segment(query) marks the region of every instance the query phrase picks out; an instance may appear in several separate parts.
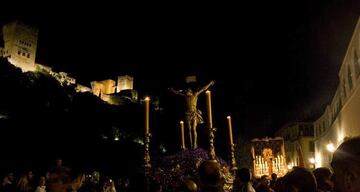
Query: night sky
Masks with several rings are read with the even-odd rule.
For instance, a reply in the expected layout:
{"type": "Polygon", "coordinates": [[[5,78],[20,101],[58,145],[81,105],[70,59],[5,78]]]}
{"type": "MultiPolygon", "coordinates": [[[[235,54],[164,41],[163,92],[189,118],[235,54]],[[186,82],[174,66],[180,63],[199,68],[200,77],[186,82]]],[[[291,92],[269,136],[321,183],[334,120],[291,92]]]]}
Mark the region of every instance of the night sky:
{"type": "MultiPolygon", "coordinates": [[[[166,88],[172,86],[179,88],[184,80],[185,75],[197,75],[199,86],[215,79],[216,83],[212,89],[215,120],[214,124],[218,127],[225,127],[226,115],[230,113],[233,117],[235,132],[247,133],[252,137],[269,135],[286,123],[292,121],[313,120],[319,117],[326,104],[330,102],[338,84],[337,74],[344,56],[359,14],[359,1],[351,0],[340,1],[336,0],[306,1],[297,0],[289,2],[270,1],[236,5],[139,5],[130,7],[119,5],[89,5],[81,7],[71,5],[40,8],[18,7],[16,12],[1,12],[0,25],[15,18],[40,28],[39,36],[37,61],[67,72],[81,83],[90,86],[89,81],[115,77],[116,75],[129,74],[135,77],[134,87],[143,94],[172,96],[166,93],[166,88]]],[[[206,97],[202,96],[199,101],[200,107],[204,106],[206,97]]],[[[168,99],[178,103],[182,99],[173,96],[168,99]]]]}

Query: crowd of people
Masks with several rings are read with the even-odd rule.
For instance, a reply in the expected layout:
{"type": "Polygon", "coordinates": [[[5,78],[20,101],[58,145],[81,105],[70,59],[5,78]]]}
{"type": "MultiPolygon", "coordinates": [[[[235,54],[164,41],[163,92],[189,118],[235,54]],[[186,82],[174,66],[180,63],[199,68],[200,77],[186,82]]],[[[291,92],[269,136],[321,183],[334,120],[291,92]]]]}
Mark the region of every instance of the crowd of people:
{"type": "Polygon", "coordinates": [[[85,173],[81,173],[76,176],[72,173],[70,169],[62,164],[62,159],[57,159],[54,167],[50,168],[49,171],[45,172],[44,174],[36,175],[31,171],[26,171],[18,177],[12,172],[7,173],[3,178],[0,188],[0,192],[101,192],[111,192],[122,191],[126,192],[129,191],[129,179],[119,177],[114,180],[109,176],[100,177],[99,172],[95,171],[85,173]]]}
{"type": "MultiPolygon", "coordinates": [[[[325,167],[319,167],[314,170],[310,170],[300,167],[293,167],[285,176],[278,178],[276,174],[272,174],[271,176],[264,175],[260,178],[256,179],[251,177],[251,171],[247,168],[242,168],[236,171],[236,175],[231,192],[360,192],[360,137],[354,137],[343,142],[336,150],[333,154],[331,165],[331,168],[325,167]]],[[[199,172],[200,180],[196,182],[186,180],[183,185],[180,191],[193,192],[223,192],[224,188],[223,187],[224,183],[219,174],[219,168],[216,164],[205,162],[199,166],[199,172]]]]}
{"type": "MultiPolygon", "coordinates": [[[[331,168],[321,167],[311,170],[300,167],[293,167],[285,176],[278,178],[276,174],[269,176],[265,175],[258,179],[252,178],[250,169],[246,168],[242,168],[236,171],[232,189],[228,190],[224,190],[225,181],[221,173],[221,165],[216,161],[207,160],[202,162],[198,167],[198,178],[189,178],[182,180],[180,185],[170,191],[177,192],[223,192],[227,191],[238,192],[360,192],[360,147],[360,137],[354,137],[343,142],[334,153],[332,159],[331,168]]],[[[164,191],[160,183],[148,178],[141,174],[131,179],[125,178],[117,178],[115,182],[110,176],[101,177],[97,171],[90,174],[80,174],[76,177],[71,176],[70,169],[62,165],[62,160],[58,159],[55,166],[44,175],[34,176],[33,171],[28,171],[16,179],[15,175],[11,172],[4,176],[1,186],[0,191],[7,192],[12,192],[16,191],[23,192],[70,192],[120,192],[137,191],[160,192],[164,191]]]]}

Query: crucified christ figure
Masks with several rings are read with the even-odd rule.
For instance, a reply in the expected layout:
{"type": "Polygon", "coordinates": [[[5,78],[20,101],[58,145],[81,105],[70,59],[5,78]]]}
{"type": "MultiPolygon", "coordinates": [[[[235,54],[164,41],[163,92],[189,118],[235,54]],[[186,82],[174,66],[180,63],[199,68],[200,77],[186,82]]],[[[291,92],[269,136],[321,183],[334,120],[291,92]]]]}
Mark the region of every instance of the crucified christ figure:
{"type": "Polygon", "coordinates": [[[191,149],[196,149],[197,147],[197,133],[196,128],[198,123],[201,124],[203,123],[203,119],[201,115],[202,113],[201,111],[197,109],[197,101],[199,94],[200,94],[206,90],[215,83],[215,81],[211,81],[210,83],[201,88],[196,90],[191,90],[193,89],[189,88],[185,91],[181,90],[174,90],[173,88],[169,88],[169,90],[178,95],[185,97],[186,105],[185,120],[187,125],[189,129],[189,133],[191,149]]]}

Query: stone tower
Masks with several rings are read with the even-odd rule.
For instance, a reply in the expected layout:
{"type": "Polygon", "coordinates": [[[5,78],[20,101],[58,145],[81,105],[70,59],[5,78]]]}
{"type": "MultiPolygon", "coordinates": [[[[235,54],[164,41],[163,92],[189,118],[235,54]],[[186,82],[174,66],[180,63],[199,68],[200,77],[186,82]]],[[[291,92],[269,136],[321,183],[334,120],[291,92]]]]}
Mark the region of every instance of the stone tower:
{"type": "Polygon", "coordinates": [[[4,43],[3,56],[8,58],[9,62],[18,67],[22,69],[23,72],[30,71],[35,71],[35,61],[37,45],[38,34],[38,30],[22,23],[18,21],[15,21],[10,23],[3,26],[3,37],[4,43]]]}
{"type": "Polygon", "coordinates": [[[132,90],[133,88],[133,77],[132,77],[128,75],[124,75],[122,76],[118,76],[117,87],[117,91],[116,91],[117,93],[123,90],[132,90]]]}

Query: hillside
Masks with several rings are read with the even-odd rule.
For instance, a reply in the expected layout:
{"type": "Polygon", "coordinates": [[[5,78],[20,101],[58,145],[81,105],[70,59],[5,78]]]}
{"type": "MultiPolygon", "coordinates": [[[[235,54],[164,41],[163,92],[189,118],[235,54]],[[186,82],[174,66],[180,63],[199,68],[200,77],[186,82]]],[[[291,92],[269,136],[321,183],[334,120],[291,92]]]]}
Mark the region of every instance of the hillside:
{"type": "Polygon", "coordinates": [[[13,66],[6,59],[0,58],[0,86],[2,90],[0,96],[0,126],[1,130],[0,139],[3,151],[1,170],[15,168],[20,170],[29,168],[46,169],[56,157],[62,157],[68,165],[72,166],[76,169],[86,169],[97,168],[106,171],[116,171],[117,167],[123,172],[134,167],[142,162],[143,146],[133,141],[141,139],[143,132],[143,123],[135,118],[143,115],[141,104],[129,104],[122,106],[113,106],[105,103],[90,93],[76,93],[73,87],[63,87],[53,78],[49,75],[37,72],[30,72],[22,73],[20,69],[13,66]],[[125,154],[121,158],[121,162],[128,162],[134,166],[119,165],[119,154],[125,154]],[[115,136],[120,137],[119,141],[114,141],[115,136]]]}

